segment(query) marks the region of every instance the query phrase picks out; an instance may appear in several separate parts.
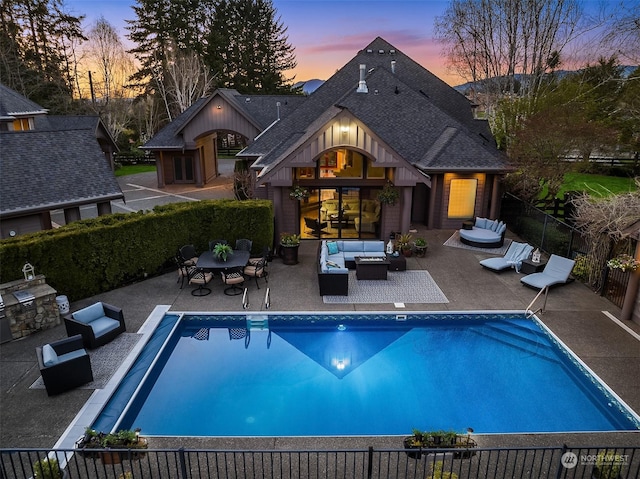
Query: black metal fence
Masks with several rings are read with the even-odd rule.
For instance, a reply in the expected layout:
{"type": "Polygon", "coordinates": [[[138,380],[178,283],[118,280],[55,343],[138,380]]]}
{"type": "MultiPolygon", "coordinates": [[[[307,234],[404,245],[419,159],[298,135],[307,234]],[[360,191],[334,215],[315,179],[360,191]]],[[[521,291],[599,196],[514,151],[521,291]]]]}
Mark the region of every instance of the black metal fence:
{"type": "Polygon", "coordinates": [[[551,254],[555,254],[567,257],[574,258],[581,253],[586,253],[587,249],[586,241],[577,229],[510,194],[504,194],[501,205],[501,219],[506,223],[509,230],[528,242],[551,254]]]}
{"type": "MultiPolygon", "coordinates": [[[[626,447],[571,448],[564,446],[540,448],[475,448],[472,454],[455,454],[455,450],[410,450],[384,449],[366,449],[323,451],[284,451],[280,450],[234,451],[178,449],[174,450],[149,450],[142,454],[122,450],[123,456],[116,461],[112,450],[107,458],[96,452],[90,457],[74,454],[68,450],[0,449],[0,479],[26,479],[34,476],[34,463],[48,456],[63,465],[64,479],[131,479],[142,478],[165,479],[244,479],[248,478],[277,479],[317,479],[330,478],[359,479],[492,478],[566,478],[619,477],[629,479],[640,477],[640,447],[626,447]]],[[[50,461],[44,467],[54,467],[50,461]]],[[[39,477],[63,477],[54,475],[39,477]]]]}

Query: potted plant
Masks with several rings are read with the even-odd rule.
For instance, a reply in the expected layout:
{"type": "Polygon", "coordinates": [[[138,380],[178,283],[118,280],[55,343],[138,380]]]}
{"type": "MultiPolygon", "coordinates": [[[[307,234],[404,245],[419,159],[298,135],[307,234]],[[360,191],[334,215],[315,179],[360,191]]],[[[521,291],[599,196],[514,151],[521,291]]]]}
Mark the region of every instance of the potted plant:
{"type": "Polygon", "coordinates": [[[396,245],[398,249],[402,252],[405,257],[410,257],[412,254],[412,242],[411,244],[412,236],[409,232],[405,234],[402,234],[398,237],[396,237],[396,245]]]}
{"type": "Polygon", "coordinates": [[[443,471],[443,461],[436,461],[433,465],[433,473],[430,477],[434,479],[458,479],[458,475],[456,473],[452,472],[443,471]]]}
{"type": "Polygon", "coordinates": [[[377,198],[381,205],[386,205],[393,206],[398,201],[399,197],[399,193],[397,189],[393,187],[392,182],[387,182],[382,189],[378,193],[377,198]]]}
{"type": "Polygon", "coordinates": [[[413,429],[412,434],[413,435],[403,438],[403,445],[406,453],[408,457],[415,459],[420,459],[422,455],[422,449],[429,446],[428,445],[427,437],[424,433],[417,429],[413,429]]]}
{"type": "Polygon", "coordinates": [[[65,473],[61,469],[59,465],[58,460],[54,458],[45,458],[37,461],[33,464],[33,471],[35,479],[61,479],[65,477],[65,473]]]}
{"type": "Polygon", "coordinates": [[[229,255],[233,254],[233,250],[230,245],[221,243],[217,243],[214,247],[212,251],[214,256],[223,261],[226,261],[229,255]]]}
{"type": "Polygon", "coordinates": [[[599,451],[596,457],[596,462],[591,475],[592,479],[616,479],[620,478],[622,463],[621,457],[614,452],[616,451],[608,450],[599,451]]]}
{"type": "Polygon", "coordinates": [[[287,265],[294,265],[298,263],[298,250],[300,243],[300,236],[296,234],[284,232],[280,236],[280,254],[283,260],[283,263],[287,265]]]}
{"type": "Polygon", "coordinates": [[[420,257],[424,257],[427,249],[427,243],[425,239],[421,237],[417,237],[414,242],[414,245],[416,256],[420,257]]]}
{"type": "Polygon", "coordinates": [[[297,185],[293,185],[290,189],[289,196],[291,199],[300,200],[305,200],[309,198],[310,194],[308,190],[309,189],[307,189],[296,184],[297,185]]]}
{"type": "Polygon", "coordinates": [[[140,437],[139,433],[140,429],[132,430],[121,430],[111,433],[105,433],[96,431],[90,428],[87,428],[84,435],[76,442],[76,449],[80,451],[82,455],[92,457],[100,457],[104,464],[117,464],[121,462],[123,458],[134,460],[139,459],[144,456],[144,452],[136,451],[140,449],[147,449],[148,443],[146,438],[140,437]],[[119,451],[109,451],[109,449],[121,449],[136,450],[119,453],[119,451]],[[90,449],[100,449],[100,451],[94,452],[90,449]]]}

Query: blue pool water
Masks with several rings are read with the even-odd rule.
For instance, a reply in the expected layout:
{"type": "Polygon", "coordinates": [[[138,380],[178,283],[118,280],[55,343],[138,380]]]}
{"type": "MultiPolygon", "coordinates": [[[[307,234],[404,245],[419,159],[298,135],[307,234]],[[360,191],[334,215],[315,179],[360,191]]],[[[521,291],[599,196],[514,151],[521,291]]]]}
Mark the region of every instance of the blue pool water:
{"type": "Polygon", "coordinates": [[[177,316],[170,316],[160,325],[145,360],[155,362],[149,373],[142,357],[123,383],[124,392],[118,391],[94,426],[99,429],[140,427],[145,435],[174,436],[285,436],[402,435],[416,429],[465,431],[470,426],[478,433],[506,433],[635,430],[640,429],[638,417],[627,409],[534,319],[524,319],[524,315],[414,314],[399,322],[394,315],[377,314],[371,315],[312,316],[280,315],[269,317],[268,329],[248,328],[244,316],[185,316],[176,324],[177,316]],[[120,419],[123,403],[135,396],[120,419]],[[147,379],[139,386],[143,374],[147,379]]]}

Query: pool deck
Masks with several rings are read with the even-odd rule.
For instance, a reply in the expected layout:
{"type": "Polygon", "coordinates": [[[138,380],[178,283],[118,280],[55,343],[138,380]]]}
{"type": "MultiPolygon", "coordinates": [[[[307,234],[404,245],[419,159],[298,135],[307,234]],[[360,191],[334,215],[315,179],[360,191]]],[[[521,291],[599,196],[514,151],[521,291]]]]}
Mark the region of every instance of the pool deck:
{"type": "MultiPolygon", "coordinates": [[[[478,261],[491,255],[478,251],[442,246],[452,234],[451,230],[420,230],[419,234],[427,239],[429,247],[425,258],[408,258],[408,269],[427,269],[450,302],[442,304],[406,304],[403,309],[390,304],[324,304],[318,293],[316,270],[316,241],[302,241],[298,265],[288,266],[276,257],[269,265],[271,302],[270,312],[285,311],[439,311],[524,310],[536,295],[536,291],[523,286],[519,281],[521,275],[512,271],[497,274],[480,267],[478,261]]],[[[544,314],[539,318],[635,411],[640,414],[640,325],[632,322],[620,323],[620,309],[576,281],[550,291],[544,314]]],[[[53,447],[91,396],[93,390],[77,389],[49,398],[44,389],[28,389],[39,376],[34,347],[66,337],[65,327],[61,325],[26,338],[0,345],[0,447],[53,447]]],[[[128,332],[138,332],[157,305],[166,305],[170,311],[218,311],[249,312],[266,311],[263,302],[264,282],[257,291],[255,282],[247,281],[250,303],[248,310],[242,310],[242,296],[224,296],[224,286],[218,277],[211,284],[212,294],[202,297],[192,297],[190,285],[180,289],[175,271],[116,290],[72,303],[72,311],[98,301],[103,301],[123,308],[128,332]]],[[[392,437],[358,438],[152,438],[151,448],[178,447],[228,449],[256,448],[275,449],[326,449],[379,447],[401,448],[401,439],[392,437]]],[[[476,435],[479,447],[571,446],[640,446],[640,432],[607,433],[499,435],[476,435]]]]}

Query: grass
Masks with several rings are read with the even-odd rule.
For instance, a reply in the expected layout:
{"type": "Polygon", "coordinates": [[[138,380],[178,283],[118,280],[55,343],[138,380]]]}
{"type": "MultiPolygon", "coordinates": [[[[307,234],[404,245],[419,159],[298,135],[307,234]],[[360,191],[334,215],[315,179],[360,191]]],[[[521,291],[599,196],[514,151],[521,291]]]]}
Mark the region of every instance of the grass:
{"type": "Polygon", "coordinates": [[[139,165],[126,165],[119,168],[115,170],[115,176],[118,177],[124,176],[141,173],[156,171],[156,165],[147,165],[141,164],[139,165]]]}
{"type": "MultiPolygon", "coordinates": [[[[638,190],[633,178],[628,178],[602,175],[571,172],[564,175],[564,182],[556,197],[560,199],[564,199],[564,194],[571,191],[586,192],[593,196],[600,197],[606,197],[617,194],[623,194],[638,190]]],[[[548,191],[546,184],[540,194],[540,198],[546,198],[548,191]]]]}
{"type": "Polygon", "coordinates": [[[629,178],[581,173],[567,173],[564,178],[564,183],[558,197],[563,197],[564,193],[570,191],[584,191],[594,196],[605,197],[614,194],[623,194],[638,190],[633,178],[629,178]]]}

